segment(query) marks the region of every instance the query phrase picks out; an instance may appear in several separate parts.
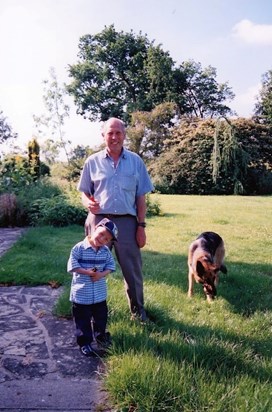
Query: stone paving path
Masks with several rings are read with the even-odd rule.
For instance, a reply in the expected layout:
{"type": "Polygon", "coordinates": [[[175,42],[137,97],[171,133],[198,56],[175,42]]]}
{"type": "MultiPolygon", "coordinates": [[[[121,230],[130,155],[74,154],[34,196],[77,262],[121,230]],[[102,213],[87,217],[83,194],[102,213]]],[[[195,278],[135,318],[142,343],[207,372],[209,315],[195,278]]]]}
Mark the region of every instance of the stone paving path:
{"type": "MultiPolygon", "coordinates": [[[[79,351],[75,341],[73,324],[71,320],[55,317],[52,313],[53,307],[63,288],[53,289],[49,286],[30,287],[22,286],[12,286],[10,287],[0,287],[0,353],[1,357],[0,368],[0,411],[33,412],[60,412],[80,412],[111,411],[107,405],[107,394],[103,390],[101,376],[104,371],[103,358],[85,358],[79,351]]],[[[17,230],[17,235],[10,233],[14,229],[6,230],[0,229],[0,254],[3,254],[3,245],[8,249],[21,234],[17,230]]]]}
{"type": "Polygon", "coordinates": [[[23,228],[0,228],[0,257],[8,250],[10,249],[19,238],[19,237],[25,233],[27,229],[23,228]]]}

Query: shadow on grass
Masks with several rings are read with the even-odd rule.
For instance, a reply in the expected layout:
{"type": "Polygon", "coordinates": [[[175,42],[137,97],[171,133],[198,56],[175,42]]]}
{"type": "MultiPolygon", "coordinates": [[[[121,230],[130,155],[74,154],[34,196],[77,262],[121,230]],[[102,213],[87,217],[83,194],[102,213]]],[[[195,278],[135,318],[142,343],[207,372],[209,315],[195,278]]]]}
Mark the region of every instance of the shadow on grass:
{"type": "MultiPolygon", "coordinates": [[[[162,214],[163,217],[171,218],[172,217],[176,217],[183,218],[187,216],[187,214],[185,213],[166,213],[168,212],[162,214]]],[[[152,222],[152,217],[151,218],[150,216],[149,221],[152,222]]]]}
{"type": "Polygon", "coordinates": [[[116,329],[119,331],[114,335],[115,351],[120,354],[132,351],[138,354],[145,352],[150,352],[161,359],[169,360],[177,364],[185,362],[197,368],[204,369],[207,373],[207,378],[211,372],[218,382],[226,379],[226,377],[235,379],[239,376],[249,376],[263,383],[272,383],[271,371],[261,366],[259,359],[271,356],[272,344],[270,339],[252,339],[239,333],[239,335],[229,333],[219,328],[212,328],[204,326],[195,326],[176,321],[170,317],[162,310],[157,307],[149,306],[150,312],[152,316],[153,322],[146,325],[128,329],[121,327],[116,329]]]}
{"type": "MultiPolygon", "coordinates": [[[[218,288],[218,297],[222,297],[232,306],[233,312],[246,317],[250,316],[257,311],[265,312],[272,309],[272,274],[271,265],[265,264],[257,264],[233,263],[226,260],[226,265],[228,270],[228,274],[220,273],[220,280],[218,288]]],[[[188,275],[187,256],[183,255],[173,255],[144,251],[143,255],[145,280],[161,283],[171,286],[179,287],[183,293],[187,293],[188,287],[188,275]]],[[[194,290],[194,294],[205,297],[201,285],[195,283],[194,290]]]]}

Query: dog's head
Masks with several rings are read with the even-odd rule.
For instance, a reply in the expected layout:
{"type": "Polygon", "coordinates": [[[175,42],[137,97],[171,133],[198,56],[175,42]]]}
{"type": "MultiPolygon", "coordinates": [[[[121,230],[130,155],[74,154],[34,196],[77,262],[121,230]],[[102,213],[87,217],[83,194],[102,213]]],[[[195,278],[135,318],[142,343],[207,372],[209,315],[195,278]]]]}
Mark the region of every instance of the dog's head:
{"type": "Polygon", "coordinates": [[[202,257],[197,260],[196,265],[194,272],[194,277],[197,283],[202,283],[204,292],[208,299],[212,300],[216,296],[217,292],[215,284],[215,281],[218,276],[218,272],[220,271],[220,267],[216,265],[207,257],[202,257]]]}

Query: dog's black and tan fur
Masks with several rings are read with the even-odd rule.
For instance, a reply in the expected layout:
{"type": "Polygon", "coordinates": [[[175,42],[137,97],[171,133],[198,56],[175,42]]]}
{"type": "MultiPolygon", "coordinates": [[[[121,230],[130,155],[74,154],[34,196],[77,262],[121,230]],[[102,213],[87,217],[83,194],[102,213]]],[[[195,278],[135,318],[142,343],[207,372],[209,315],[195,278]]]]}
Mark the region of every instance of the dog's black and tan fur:
{"type": "Polygon", "coordinates": [[[193,285],[194,281],[203,285],[204,292],[209,302],[213,300],[217,293],[216,289],[219,281],[219,272],[228,273],[225,264],[224,266],[225,249],[223,240],[217,233],[211,232],[204,232],[189,246],[188,263],[189,270],[188,279],[189,286],[188,289],[188,295],[190,298],[193,294],[193,285]]]}

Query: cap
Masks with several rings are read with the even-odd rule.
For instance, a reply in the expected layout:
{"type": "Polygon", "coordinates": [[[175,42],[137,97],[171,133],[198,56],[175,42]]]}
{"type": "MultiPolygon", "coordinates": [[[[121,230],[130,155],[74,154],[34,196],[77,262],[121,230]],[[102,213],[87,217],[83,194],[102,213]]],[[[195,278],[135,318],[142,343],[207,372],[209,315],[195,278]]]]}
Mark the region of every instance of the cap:
{"type": "Polygon", "coordinates": [[[110,220],[106,218],[102,219],[96,226],[97,227],[101,226],[106,228],[111,234],[113,238],[113,240],[117,241],[118,234],[118,230],[116,225],[115,224],[115,223],[110,220]]]}

